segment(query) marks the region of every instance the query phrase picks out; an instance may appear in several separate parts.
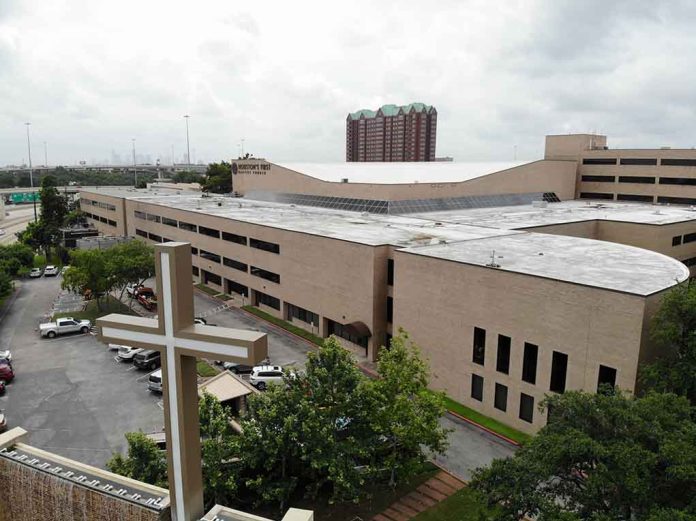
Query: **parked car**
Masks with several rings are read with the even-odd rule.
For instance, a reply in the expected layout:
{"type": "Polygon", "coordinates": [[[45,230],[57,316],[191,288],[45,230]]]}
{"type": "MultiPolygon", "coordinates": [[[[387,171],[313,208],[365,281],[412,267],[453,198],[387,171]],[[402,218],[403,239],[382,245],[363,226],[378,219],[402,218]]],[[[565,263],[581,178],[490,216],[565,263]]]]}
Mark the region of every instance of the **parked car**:
{"type": "Polygon", "coordinates": [[[140,287],[136,292],[136,299],[146,310],[151,311],[155,310],[157,305],[157,299],[153,290],[150,288],[140,287]]]}
{"type": "Polygon", "coordinates": [[[149,375],[148,382],[148,389],[153,392],[162,393],[162,370],[158,369],[149,375]]]}
{"type": "Polygon", "coordinates": [[[154,350],[143,350],[135,355],[133,358],[133,365],[141,369],[147,369],[154,370],[161,366],[161,357],[159,352],[154,350]]]}
{"type": "Polygon", "coordinates": [[[44,271],[40,268],[32,268],[29,274],[29,277],[32,278],[39,278],[42,276],[43,272],[44,271]]]}
{"type": "Polygon", "coordinates": [[[60,273],[61,276],[65,274],[65,272],[71,267],[68,265],[66,265],[61,268],[60,273]]]}
{"type": "Polygon", "coordinates": [[[7,430],[7,425],[6,418],[2,409],[0,409],[0,433],[1,433],[7,430]]]}
{"type": "MultiPolygon", "coordinates": [[[[113,351],[118,351],[122,346],[123,345],[109,343],[108,346],[108,350],[113,351]]],[[[123,347],[127,347],[129,346],[125,346],[123,347]]]]}
{"type": "Polygon", "coordinates": [[[262,365],[254,367],[251,372],[249,382],[259,390],[265,390],[270,383],[281,383],[283,378],[283,370],[281,366],[262,365]]]}
{"type": "Polygon", "coordinates": [[[126,287],[126,291],[127,295],[131,298],[135,298],[137,295],[137,290],[143,286],[139,284],[128,284],[126,287]]]}
{"type": "Polygon", "coordinates": [[[58,269],[56,266],[52,265],[48,265],[45,269],[43,274],[45,277],[52,276],[56,276],[58,273],[58,269]]]}
{"type": "Polygon", "coordinates": [[[85,333],[89,332],[91,328],[91,322],[88,320],[76,320],[71,317],[58,318],[55,322],[40,324],[39,329],[41,336],[44,337],[53,338],[59,335],[78,332],[85,333]]]}
{"type": "Polygon", "coordinates": [[[207,325],[207,320],[201,317],[197,317],[195,318],[194,319],[194,324],[201,325],[207,325]]]}
{"type": "Polygon", "coordinates": [[[2,380],[6,383],[10,382],[14,379],[15,375],[12,368],[11,364],[0,364],[0,380],[2,380]]]}
{"type": "Polygon", "coordinates": [[[12,361],[12,355],[10,350],[3,350],[5,351],[0,351],[0,362],[1,364],[3,360],[5,360],[9,363],[13,362],[12,361]]]}
{"type": "Polygon", "coordinates": [[[222,364],[224,369],[232,372],[235,374],[249,374],[253,371],[253,367],[249,365],[244,364],[240,364],[232,362],[225,362],[222,364]]]}
{"type": "Polygon", "coordinates": [[[143,349],[129,346],[125,345],[118,346],[118,351],[116,356],[117,360],[123,362],[128,361],[132,361],[135,356],[139,353],[143,351],[143,349]]]}

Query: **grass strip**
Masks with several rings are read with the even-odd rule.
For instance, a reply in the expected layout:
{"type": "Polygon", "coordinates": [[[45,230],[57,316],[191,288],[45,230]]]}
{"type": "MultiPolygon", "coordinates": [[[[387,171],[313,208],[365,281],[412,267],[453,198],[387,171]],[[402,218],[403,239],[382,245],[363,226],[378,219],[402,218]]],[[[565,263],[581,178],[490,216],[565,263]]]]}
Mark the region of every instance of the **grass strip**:
{"type": "Polygon", "coordinates": [[[218,371],[204,360],[197,360],[196,367],[198,375],[202,377],[210,377],[218,375],[218,371]]]}
{"type": "Polygon", "coordinates": [[[319,346],[323,346],[324,339],[315,335],[284,320],[278,318],[253,306],[247,305],[241,308],[288,331],[309,341],[319,346]]]}
{"type": "Polygon", "coordinates": [[[91,300],[87,302],[85,309],[81,311],[64,312],[54,313],[52,320],[65,317],[72,317],[77,320],[90,320],[93,324],[96,319],[111,313],[116,313],[130,315],[137,315],[128,306],[111,295],[107,295],[106,297],[101,299],[98,308],[96,300],[91,300]]]}
{"type": "Polygon", "coordinates": [[[447,409],[459,415],[485,427],[490,430],[514,441],[522,445],[531,440],[532,436],[517,430],[496,420],[482,414],[464,405],[459,403],[448,397],[445,397],[445,405],[447,409]]]}
{"type": "Polygon", "coordinates": [[[194,285],[199,289],[212,296],[217,296],[220,292],[201,283],[197,284],[194,285]]]}
{"type": "Polygon", "coordinates": [[[494,511],[487,507],[485,501],[479,497],[477,493],[467,487],[465,487],[431,508],[415,516],[411,521],[440,521],[444,520],[469,521],[478,521],[486,519],[491,519],[494,511]]]}

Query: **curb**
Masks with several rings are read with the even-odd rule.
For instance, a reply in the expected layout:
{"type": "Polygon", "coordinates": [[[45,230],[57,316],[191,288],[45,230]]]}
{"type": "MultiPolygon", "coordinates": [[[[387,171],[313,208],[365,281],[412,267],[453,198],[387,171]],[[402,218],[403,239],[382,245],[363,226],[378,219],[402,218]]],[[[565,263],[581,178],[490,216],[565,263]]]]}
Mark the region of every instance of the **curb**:
{"type": "Polygon", "coordinates": [[[482,430],[516,447],[521,447],[520,443],[490,429],[480,424],[457,413],[448,409],[446,414],[449,414],[482,430]]]}

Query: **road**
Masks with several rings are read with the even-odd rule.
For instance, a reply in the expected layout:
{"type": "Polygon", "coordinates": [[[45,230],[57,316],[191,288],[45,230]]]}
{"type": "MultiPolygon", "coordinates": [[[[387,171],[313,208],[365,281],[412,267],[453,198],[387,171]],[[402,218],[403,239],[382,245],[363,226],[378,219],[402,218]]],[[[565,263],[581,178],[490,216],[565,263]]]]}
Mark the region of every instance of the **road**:
{"type": "Polygon", "coordinates": [[[0,228],[4,230],[4,234],[0,236],[0,244],[10,244],[16,242],[16,233],[25,229],[27,224],[33,219],[33,205],[23,206],[8,206],[4,207],[9,214],[7,215],[3,221],[0,221],[0,228]]]}

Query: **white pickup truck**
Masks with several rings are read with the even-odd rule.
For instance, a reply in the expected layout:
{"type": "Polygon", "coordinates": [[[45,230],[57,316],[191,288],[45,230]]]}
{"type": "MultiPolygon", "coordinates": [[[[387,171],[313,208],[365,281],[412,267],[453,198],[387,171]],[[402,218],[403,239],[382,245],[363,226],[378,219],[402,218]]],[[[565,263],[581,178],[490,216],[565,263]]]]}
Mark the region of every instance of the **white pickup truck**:
{"type": "Polygon", "coordinates": [[[86,333],[90,331],[91,323],[89,320],[76,320],[71,317],[58,318],[55,322],[40,324],[39,330],[42,337],[54,338],[58,335],[77,332],[86,333]]]}

